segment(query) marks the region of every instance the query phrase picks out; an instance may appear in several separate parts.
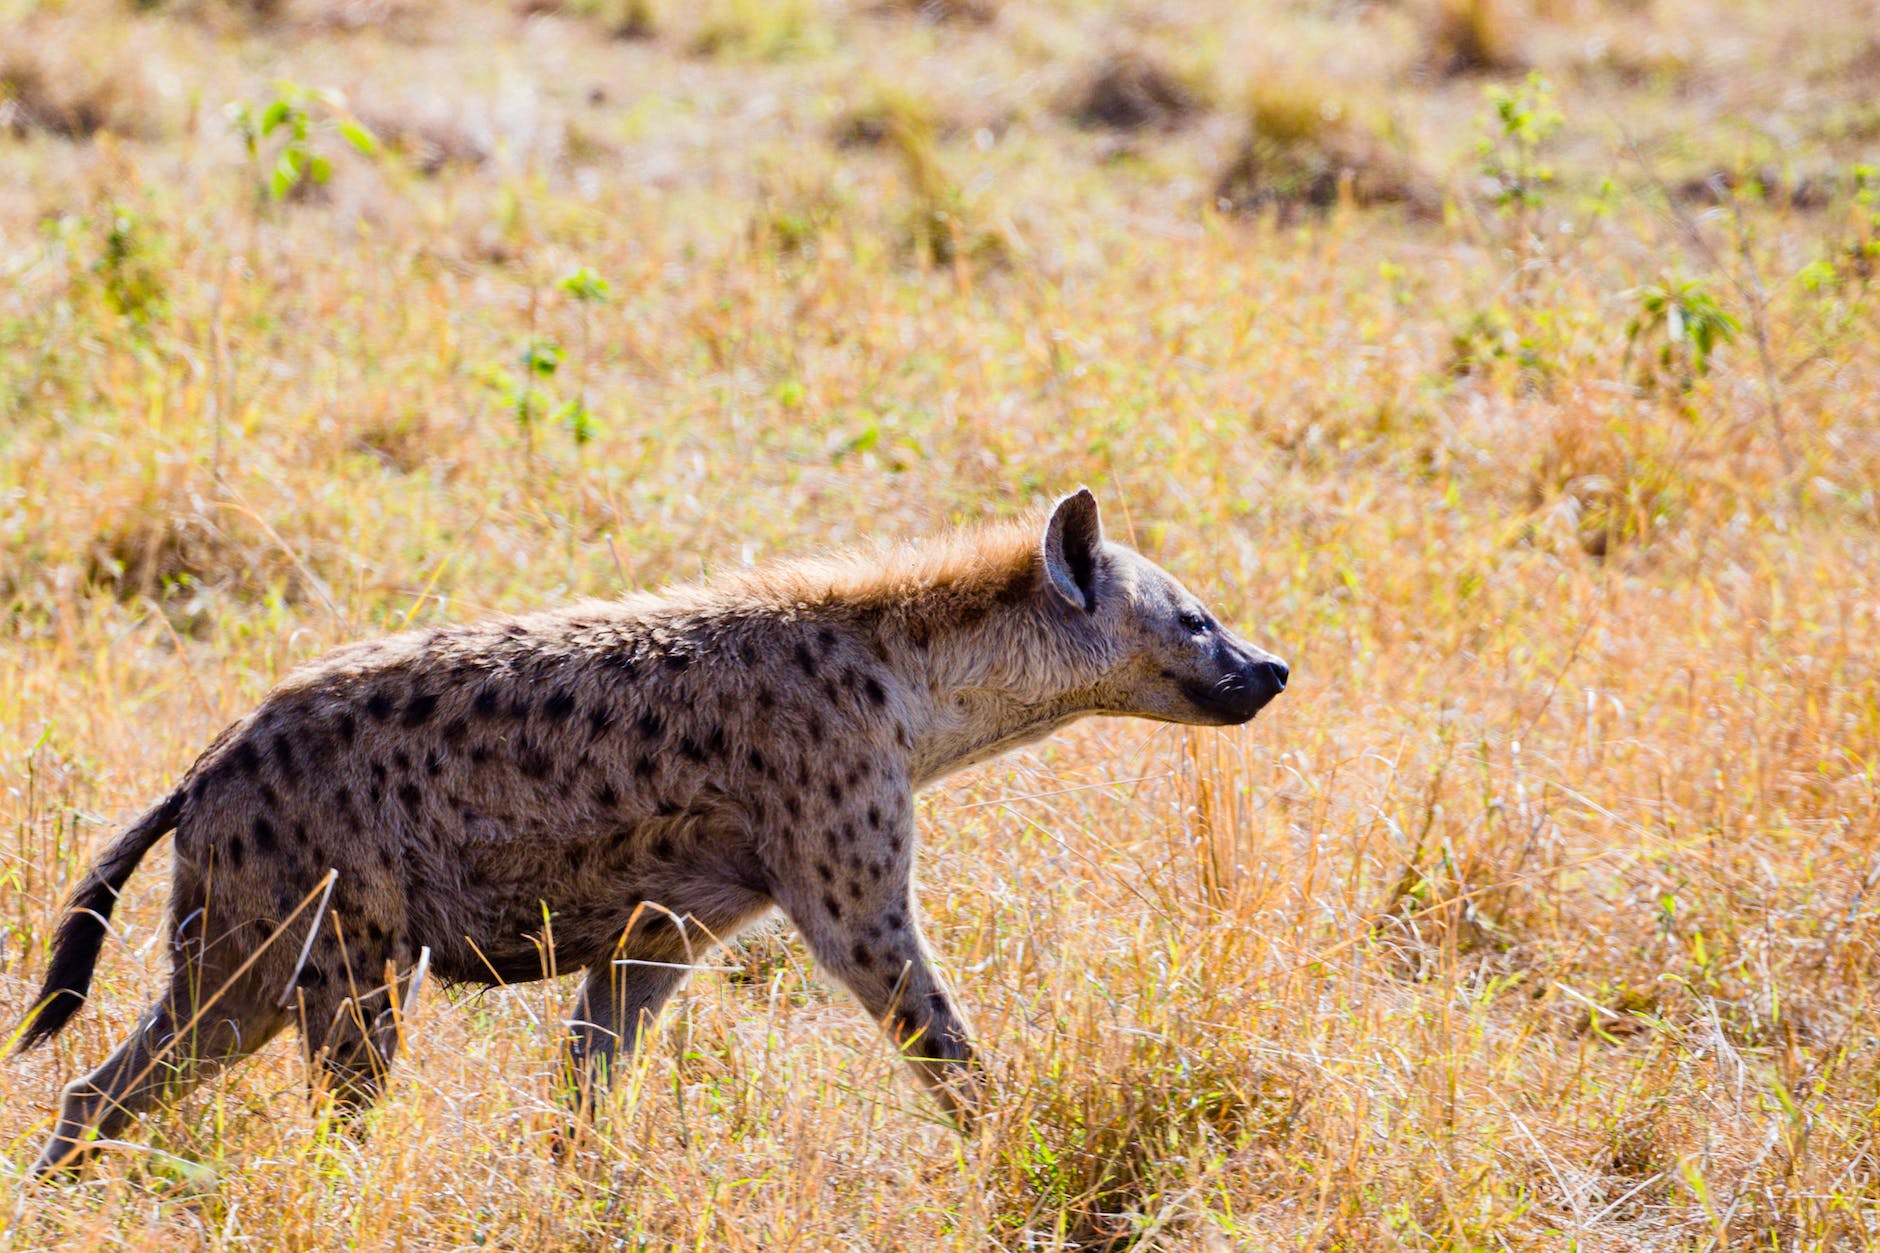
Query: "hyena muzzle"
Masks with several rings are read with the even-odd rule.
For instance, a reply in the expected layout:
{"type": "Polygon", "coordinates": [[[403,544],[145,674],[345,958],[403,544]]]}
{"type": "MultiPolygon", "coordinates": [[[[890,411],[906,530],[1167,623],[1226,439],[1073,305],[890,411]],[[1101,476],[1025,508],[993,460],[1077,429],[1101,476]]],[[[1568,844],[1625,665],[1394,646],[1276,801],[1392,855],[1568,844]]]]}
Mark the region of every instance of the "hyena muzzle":
{"type": "Polygon", "coordinates": [[[169,922],[173,976],[117,1051],[68,1088],[36,1173],[72,1165],[138,1114],[297,1025],[316,1088],[342,1112],[362,1108],[380,1092],[395,1049],[398,1011],[425,969],[448,982],[494,984],[580,970],[585,977],[565,1054],[571,1090],[585,1104],[620,1051],[634,1048],[694,963],[775,907],[796,924],[816,958],[883,1025],[943,1107],[968,1126],[980,1094],[967,1028],[923,941],[912,898],[915,791],[954,771],[1095,713],[1199,725],[1243,724],[1286,687],[1287,666],[1226,630],[1172,577],[1131,549],[1104,539],[1094,497],[1082,490],[1061,500],[1043,525],[1004,524],[919,548],[785,564],[684,589],[347,645],[295,672],[209,747],[170,794],[105,847],[68,902],[22,1048],[52,1038],[83,1004],[116,897],[141,858],[168,831],[177,833],[169,922]]]}

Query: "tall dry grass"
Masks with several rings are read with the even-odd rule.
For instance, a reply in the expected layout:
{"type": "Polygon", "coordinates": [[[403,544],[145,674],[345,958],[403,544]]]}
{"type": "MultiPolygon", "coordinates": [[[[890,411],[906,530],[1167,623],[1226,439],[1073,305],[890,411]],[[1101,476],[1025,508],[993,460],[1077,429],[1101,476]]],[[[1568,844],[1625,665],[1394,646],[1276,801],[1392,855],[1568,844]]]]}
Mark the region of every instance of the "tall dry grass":
{"type": "Polygon", "coordinates": [[[1880,1247],[1880,901],[1880,399],[1858,13],[1657,6],[1648,20],[1711,56],[1675,84],[1580,71],[1575,32],[1617,20],[1559,4],[1531,36],[1567,122],[1536,159],[1556,168],[1531,211],[1498,211],[1480,173],[1481,83],[1429,79],[1415,15],[1226,4],[1098,9],[1007,0],[986,24],[934,22],[905,6],[792,5],[786,31],[754,5],[660,6],[650,40],[616,41],[586,7],[409,9],[384,29],[312,3],[232,22],[77,0],[35,20],[189,73],[145,79],[147,137],[0,139],[0,551],[7,647],[0,685],[0,1012],[28,1008],[58,901],[110,826],[146,803],[291,663],[361,634],[689,577],[806,546],[898,536],[1033,505],[1076,481],[1097,485],[1111,523],[1294,664],[1294,689],[1248,729],[1207,733],[1094,721],[923,798],[922,896],[930,934],[992,1060],[991,1116],[969,1143],[934,1122],[873,1028],[781,929],[758,935],[694,982],[619,1092],[600,1145],[567,1170],[546,1153],[561,982],[420,999],[390,1096],[356,1137],[315,1128],[288,1042],[136,1130],[83,1183],[34,1190],[22,1178],[59,1086],[121,1036],[162,970],[163,850],[130,883],[92,1004],[54,1049],[0,1065],[0,1248],[1810,1249],[1880,1247]],[[1441,221],[1335,200],[1321,219],[1219,215],[1211,192],[1245,131],[1229,110],[1112,150],[1061,115],[1055,91],[1130,37],[1213,55],[1222,102],[1248,98],[1229,49],[1258,33],[1349,94],[1394,82],[1400,125],[1447,188],[1441,221]],[[277,78],[344,93],[344,111],[310,104],[309,146],[333,166],[322,195],[274,203],[221,117],[224,101],[268,101],[277,78]],[[1744,328],[1701,375],[1640,381],[1625,330],[1666,268],[1699,282],[1744,328]],[[1735,199],[1695,211],[1664,194],[1693,169],[1766,163],[1760,144],[1690,125],[1726,109],[1786,136],[1783,160],[1836,175],[1825,208],[1735,199]],[[396,120],[402,109],[477,136],[476,162],[352,153],[336,119],[396,120]],[[908,146],[995,249],[910,247],[908,223],[931,211],[908,146]],[[883,82],[931,125],[877,148],[830,139],[883,82]],[[520,354],[547,339],[566,355],[525,389],[520,354]],[[559,282],[581,266],[608,280],[608,298],[584,303],[559,282]]]}

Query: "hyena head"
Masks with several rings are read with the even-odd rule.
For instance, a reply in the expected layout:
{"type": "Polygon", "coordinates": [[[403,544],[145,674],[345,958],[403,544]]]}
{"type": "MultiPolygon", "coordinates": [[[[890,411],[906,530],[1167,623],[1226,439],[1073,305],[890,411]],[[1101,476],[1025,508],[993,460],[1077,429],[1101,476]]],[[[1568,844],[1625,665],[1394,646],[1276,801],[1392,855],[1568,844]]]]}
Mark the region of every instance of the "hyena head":
{"type": "Polygon", "coordinates": [[[1193,725],[1234,725],[1245,723],[1285,689],[1290,669],[1279,658],[1245,641],[1221,624],[1193,594],[1156,564],[1130,548],[1104,540],[1097,502],[1086,488],[1059,501],[1045,529],[1042,554],[1046,585],[1061,603],[1059,621],[1101,676],[1094,685],[1101,711],[1193,725]]]}

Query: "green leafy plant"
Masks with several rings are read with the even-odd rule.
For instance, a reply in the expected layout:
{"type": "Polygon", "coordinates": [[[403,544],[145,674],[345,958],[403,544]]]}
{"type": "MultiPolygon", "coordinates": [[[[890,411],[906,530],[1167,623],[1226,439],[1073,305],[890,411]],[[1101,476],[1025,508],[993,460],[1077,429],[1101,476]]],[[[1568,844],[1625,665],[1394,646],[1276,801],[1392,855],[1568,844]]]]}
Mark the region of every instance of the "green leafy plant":
{"type": "Polygon", "coordinates": [[[359,154],[370,157],[378,152],[378,142],[372,131],[347,110],[343,96],[330,89],[309,89],[285,80],[276,82],[274,95],[258,105],[236,101],[225,106],[225,114],[255,170],[260,193],[277,202],[327,184],[332,176],[332,160],[326,153],[330,138],[337,137],[359,154]]]}
{"type": "Polygon", "coordinates": [[[1556,179],[1552,166],[1541,159],[1542,149],[1565,120],[1555,104],[1554,89],[1549,81],[1536,71],[1515,89],[1492,85],[1485,90],[1491,108],[1482,121],[1477,150],[1480,171],[1491,186],[1494,203],[1504,215],[1525,216],[1541,208],[1544,190],[1556,179]]]}
{"type": "Polygon", "coordinates": [[[577,362],[576,396],[562,404],[555,414],[559,423],[567,426],[577,447],[585,446],[594,436],[596,430],[586,396],[586,378],[591,349],[591,310],[596,305],[604,303],[611,298],[611,284],[583,265],[562,278],[557,287],[574,302],[579,314],[580,356],[577,362]]]}
{"type": "Polygon", "coordinates": [[[560,376],[568,355],[561,343],[552,337],[531,333],[517,353],[515,368],[494,365],[479,372],[479,379],[494,391],[522,434],[530,467],[534,464],[536,427],[544,420],[566,428],[577,449],[591,442],[599,430],[587,401],[586,383],[592,348],[591,309],[610,300],[613,291],[607,280],[583,265],[557,280],[555,287],[571,302],[578,314],[579,351],[574,363],[575,395],[560,396],[550,383],[560,376]]]}
{"type": "Polygon", "coordinates": [[[1637,310],[1627,324],[1626,362],[1639,365],[1641,386],[1661,380],[1671,380],[1680,391],[1687,391],[1709,371],[1711,358],[1716,349],[1733,341],[1741,328],[1739,321],[1719,303],[1700,279],[1679,279],[1667,275],[1660,283],[1638,286],[1625,294],[1637,310]]]}

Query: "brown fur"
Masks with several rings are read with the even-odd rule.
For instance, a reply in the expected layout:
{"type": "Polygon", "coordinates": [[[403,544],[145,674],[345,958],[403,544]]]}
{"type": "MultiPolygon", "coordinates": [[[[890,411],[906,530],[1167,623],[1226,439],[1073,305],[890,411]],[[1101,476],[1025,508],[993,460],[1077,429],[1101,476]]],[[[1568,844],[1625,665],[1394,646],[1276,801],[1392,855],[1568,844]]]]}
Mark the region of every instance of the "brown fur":
{"type": "Polygon", "coordinates": [[[977,1101],[965,1026],[922,941],[911,895],[917,787],[1088,712],[1117,711],[1196,722],[1239,720],[1173,703],[1177,679],[1196,692],[1223,678],[1144,666],[1140,633],[1151,593],[1172,599],[1180,589],[1141,557],[1101,541],[1093,502],[1061,505],[1042,544],[1037,526],[1001,526],[925,549],[797,562],[690,588],[352,644],[294,672],[203,754],[165,805],[121,836],[88,878],[60,942],[32,1042],[57,1030],[82,998],[111,899],[143,852],[173,824],[176,849],[171,908],[175,977],[128,1042],[96,1072],[71,1086],[40,1171],[77,1158],[87,1133],[110,1134],[136,1112],[297,1023],[320,1082],[348,1107],[371,1100],[391,1062],[395,998],[423,957],[444,980],[483,983],[587,972],[569,1052],[570,1077],[587,1092],[622,1042],[630,1048],[694,961],[775,906],[799,927],[818,961],[883,1022],[945,1106],[965,1122],[977,1101]],[[1081,571],[1093,595],[1087,608],[1073,602],[1081,571]]]}

